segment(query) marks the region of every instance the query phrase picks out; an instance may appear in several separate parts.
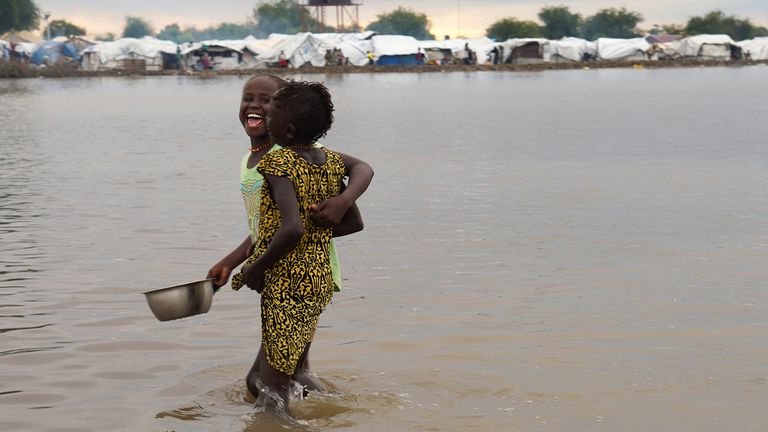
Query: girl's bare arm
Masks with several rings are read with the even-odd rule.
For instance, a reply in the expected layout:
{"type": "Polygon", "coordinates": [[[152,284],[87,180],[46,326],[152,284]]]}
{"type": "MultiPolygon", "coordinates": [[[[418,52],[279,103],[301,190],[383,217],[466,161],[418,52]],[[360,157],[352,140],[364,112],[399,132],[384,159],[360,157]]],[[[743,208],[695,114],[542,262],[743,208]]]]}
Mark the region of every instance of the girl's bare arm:
{"type": "Polygon", "coordinates": [[[341,156],[346,168],[346,173],[349,177],[348,184],[341,194],[331,198],[313,206],[312,220],[316,225],[327,228],[333,227],[341,222],[344,218],[348,210],[351,209],[357,200],[367,189],[373,177],[374,172],[371,166],[364,161],[342,153],[336,153],[341,156]]]}
{"type": "Polygon", "coordinates": [[[261,292],[263,281],[264,272],[296,247],[304,232],[304,227],[300,217],[299,206],[293,184],[290,179],[269,174],[265,174],[265,187],[268,186],[280,214],[280,227],[266,249],[253,264],[247,266],[243,271],[245,283],[251,288],[261,292]]]}

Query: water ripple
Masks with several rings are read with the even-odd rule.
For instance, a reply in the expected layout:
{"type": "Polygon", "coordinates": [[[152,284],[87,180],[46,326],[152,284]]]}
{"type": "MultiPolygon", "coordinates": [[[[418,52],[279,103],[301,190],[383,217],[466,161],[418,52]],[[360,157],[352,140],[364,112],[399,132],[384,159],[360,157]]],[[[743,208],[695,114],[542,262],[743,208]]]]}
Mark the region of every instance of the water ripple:
{"type": "Polygon", "coordinates": [[[0,351],[0,357],[14,355],[18,354],[31,353],[45,351],[59,349],[63,347],[57,346],[52,347],[47,347],[27,348],[15,349],[3,351],[0,351]]]}

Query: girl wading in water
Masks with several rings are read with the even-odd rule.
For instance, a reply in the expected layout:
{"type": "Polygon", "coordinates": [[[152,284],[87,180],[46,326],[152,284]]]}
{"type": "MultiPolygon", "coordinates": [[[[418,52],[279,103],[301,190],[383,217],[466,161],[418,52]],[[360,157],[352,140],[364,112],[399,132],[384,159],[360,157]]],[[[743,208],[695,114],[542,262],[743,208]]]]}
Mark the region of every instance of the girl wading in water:
{"type": "MultiPolygon", "coordinates": [[[[258,238],[259,210],[261,199],[261,189],[264,183],[264,178],[256,168],[258,163],[267,153],[280,150],[281,146],[272,142],[266,127],[265,119],[268,114],[272,95],[287,82],[274,75],[257,75],[250,78],[244,85],[239,110],[239,119],[250,141],[250,150],[241,160],[241,191],[244,198],[250,234],[242,243],[210,269],[207,276],[214,279],[216,287],[226,284],[232,271],[245,261],[252,252],[258,238]]],[[[322,227],[329,228],[339,224],[347,214],[351,215],[358,214],[353,202],[365,191],[373,176],[373,172],[369,165],[362,161],[346,155],[341,155],[349,175],[349,186],[340,194],[312,205],[312,217],[314,224],[322,227]]],[[[321,387],[309,369],[309,360],[307,354],[293,375],[293,379],[309,390],[317,390],[321,387]]],[[[259,389],[260,354],[248,374],[247,383],[248,390],[254,395],[258,397],[259,389]]],[[[329,246],[329,255],[334,283],[334,290],[339,290],[341,281],[338,260],[332,240],[329,246]]],[[[338,227],[335,231],[342,232],[338,227]]]]}
{"type": "Polygon", "coordinates": [[[266,121],[270,136],[283,147],[264,156],[256,167],[266,180],[262,188],[258,237],[253,255],[247,259],[241,273],[234,276],[231,287],[238,289],[244,284],[261,294],[262,344],[256,362],[260,366],[255,384],[262,383],[266,407],[272,410],[281,406],[289,415],[288,398],[290,381],[305,361],[321,314],[332,298],[334,287],[330,257],[331,238],[356,232],[362,229],[362,218],[354,205],[335,228],[320,227],[311,221],[313,204],[339,195],[346,170],[344,157],[327,149],[315,147],[315,142],[326,134],[333,121],[333,105],[327,89],[321,83],[293,82],[285,85],[273,95],[266,121]]]}

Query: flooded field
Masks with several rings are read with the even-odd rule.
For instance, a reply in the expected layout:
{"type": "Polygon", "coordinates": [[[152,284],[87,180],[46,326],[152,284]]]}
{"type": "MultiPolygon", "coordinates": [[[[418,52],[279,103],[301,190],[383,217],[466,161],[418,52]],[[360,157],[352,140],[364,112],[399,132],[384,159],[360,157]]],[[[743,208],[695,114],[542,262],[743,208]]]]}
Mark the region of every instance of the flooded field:
{"type": "Polygon", "coordinates": [[[248,234],[236,170],[248,144],[236,118],[242,79],[235,76],[0,80],[0,430],[15,431],[511,431],[764,431],[768,426],[768,290],[768,147],[766,141],[768,66],[740,68],[402,74],[307,75],[305,79],[326,80],[337,106],[336,122],[324,144],[369,161],[376,171],[374,182],[360,203],[367,229],[338,243],[345,286],[322,317],[312,350],[312,369],[337,391],[295,403],[298,423],[286,425],[255,411],[242,381],[259,347],[259,298],[255,292],[220,290],[208,314],[162,324],[152,316],[141,292],[197,279],[248,234]]]}

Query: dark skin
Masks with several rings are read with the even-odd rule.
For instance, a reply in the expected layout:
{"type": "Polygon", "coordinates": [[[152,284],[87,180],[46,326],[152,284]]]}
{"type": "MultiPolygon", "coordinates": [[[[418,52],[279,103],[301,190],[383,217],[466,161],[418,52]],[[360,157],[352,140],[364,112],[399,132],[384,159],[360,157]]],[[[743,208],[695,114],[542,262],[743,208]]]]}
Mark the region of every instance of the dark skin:
{"type": "MultiPolygon", "coordinates": [[[[335,213],[345,206],[344,200],[348,199],[343,194],[322,202],[321,205],[325,205],[325,211],[323,212],[330,221],[326,223],[325,227],[333,226],[333,236],[338,237],[355,233],[363,229],[362,217],[357,206],[353,201],[351,206],[343,214],[338,223],[334,223],[335,213]],[[331,203],[340,200],[340,204],[331,203]]],[[[307,343],[304,351],[291,378],[299,383],[308,391],[320,391],[324,388],[317,380],[310,370],[308,353],[311,343],[307,343]]],[[[265,363],[263,348],[261,348],[257,357],[247,375],[246,380],[247,387],[254,396],[258,396],[259,388],[258,380],[264,380],[262,373],[262,363],[265,363]]],[[[293,183],[282,184],[288,179],[267,175],[264,180],[271,185],[277,182],[279,190],[288,187],[293,191],[293,183]],[[271,183],[267,177],[274,178],[271,183]]],[[[244,279],[247,285],[252,288],[258,286],[257,292],[261,293],[261,287],[263,283],[263,270],[259,281],[249,281],[248,277],[244,279]]],[[[250,236],[240,247],[248,246],[247,254],[243,260],[253,254],[253,247],[250,243],[250,236]]],[[[297,245],[294,243],[276,251],[281,256],[291,251],[297,245]]],[[[320,213],[312,213],[313,220],[316,224],[315,218],[320,213]]],[[[357,165],[363,167],[368,165],[363,162],[364,165],[357,165]]],[[[281,219],[281,230],[284,223],[281,219]]],[[[298,207],[295,212],[298,214],[298,207]]],[[[303,224],[300,229],[303,231],[303,224]]]]}
{"type": "MultiPolygon", "coordinates": [[[[264,121],[268,112],[272,94],[279,89],[278,83],[266,76],[257,76],[248,81],[243,90],[239,111],[239,118],[250,141],[250,147],[261,151],[251,153],[247,165],[250,169],[255,167],[263,156],[269,151],[271,147],[263,148],[271,140],[264,121]],[[261,121],[252,126],[248,125],[248,115],[260,116],[261,121]]],[[[323,227],[337,227],[353,207],[355,202],[366,190],[373,176],[373,170],[368,164],[361,160],[348,155],[340,154],[346,166],[349,179],[345,190],[339,195],[314,205],[312,217],[314,224],[323,227]]],[[[240,266],[252,253],[251,239],[248,235],[243,242],[210,269],[206,277],[214,279],[214,284],[217,288],[226,284],[233,270],[240,266]]],[[[334,237],[352,233],[340,228],[334,231],[334,237]]],[[[346,216],[354,221],[354,214],[346,216]]]]}
{"type": "MultiPolygon", "coordinates": [[[[263,289],[264,277],[266,271],[295,248],[304,234],[305,228],[301,220],[300,207],[292,181],[288,178],[265,174],[265,180],[280,214],[280,225],[270,244],[257,260],[243,270],[244,282],[252,289],[260,293],[263,289]]],[[[267,122],[271,135],[286,148],[296,152],[299,156],[313,164],[324,164],[327,155],[320,149],[311,147],[312,143],[300,136],[297,125],[291,123],[289,115],[273,104],[270,108],[267,122]]],[[[266,360],[263,345],[253,367],[259,370],[258,375],[263,384],[278,394],[288,410],[288,393],[290,381],[297,375],[289,375],[275,369],[266,360]]],[[[359,231],[363,226],[361,217],[355,205],[346,213],[334,229],[334,235],[337,228],[340,234],[348,234],[359,231]]],[[[306,364],[306,359],[311,343],[307,343],[295,370],[306,364]]],[[[267,408],[274,408],[276,401],[267,398],[267,408]]]]}
{"type": "MultiPolygon", "coordinates": [[[[265,180],[281,216],[278,230],[267,248],[256,261],[246,267],[243,272],[246,285],[260,293],[263,287],[264,272],[295,248],[304,233],[304,227],[300,215],[300,209],[293,183],[290,179],[269,174],[264,174],[265,180]]],[[[283,148],[296,152],[300,157],[313,164],[318,165],[325,163],[326,155],[321,149],[314,147],[312,142],[299,134],[298,126],[291,121],[291,116],[282,109],[270,103],[269,113],[266,120],[270,135],[283,144],[283,148]]],[[[358,212],[353,212],[351,217],[342,217],[340,222],[345,222],[350,227],[342,227],[340,231],[356,232],[362,229],[363,224],[358,212]]]]}
{"type": "MultiPolygon", "coordinates": [[[[362,220],[358,210],[354,203],[366,190],[373,176],[373,171],[369,165],[363,161],[347,155],[341,155],[347,168],[348,186],[341,194],[313,206],[312,218],[314,223],[322,227],[334,227],[334,236],[341,236],[362,230],[362,220]]],[[[248,81],[244,87],[239,108],[239,120],[249,138],[251,149],[261,149],[250,154],[247,164],[249,168],[255,167],[264,155],[271,149],[269,134],[264,120],[268,114],[271,97],[279,88],[279,82],[267,76],[256,76],[248,81]]],[[[226,284],[232,272],[253,254],[253,246],[249,234],[238,246],[213,266],[207,273],[207,278],[214,278],[214,287],[218,288],[226,284]]],[[[310,390],[321,390],[321,386],[309,371],[308,348],[301,358],[293,378],[310,390]]],[[[247,376],[246,382],[248,389],[254,396],[258,396],[259,387],[257,383],[259,377],[261,350],[247,376]]]]}

